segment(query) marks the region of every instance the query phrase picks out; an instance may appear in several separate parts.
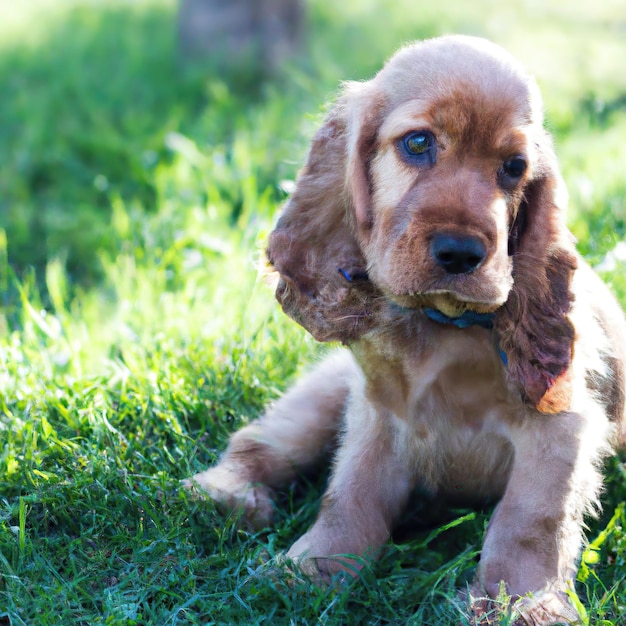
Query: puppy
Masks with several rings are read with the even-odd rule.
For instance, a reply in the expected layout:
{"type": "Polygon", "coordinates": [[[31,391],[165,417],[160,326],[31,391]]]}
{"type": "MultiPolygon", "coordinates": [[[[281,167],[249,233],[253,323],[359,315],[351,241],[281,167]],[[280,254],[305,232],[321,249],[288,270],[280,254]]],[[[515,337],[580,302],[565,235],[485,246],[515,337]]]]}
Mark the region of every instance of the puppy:
{"type": "MultiPolygon", "coordinates": [[[[413,491],[465,501],[499,500],[485,536],[472,597],[496,598],[503,583],[520,624],[544,625],[580,619],[566,596],[575,578],[582,540],[583,517],[597,506],[602,458],[626,441],[625,393],[626,321],[616,301],[578,253],[565,224],[566,193],[550,139],[543,127],[542,106],[536,83],[502,48],[476,37],[448,36],[404,47],[367,83],[347,83],[313,140],[307,161],[269,241],[268,258],[278,276],[276,295],[285,312],[321,341],[340,341],[349,349],[333,353],[262,416],[235,434],[218,465],[188,480],[225,508],[239,510],[256,527],[271,523],[273,491],[324,460],[336,445],[330,481],[316,522],[291,548],[287,555],[320,579],[361,567],[364,558],[376,558],[413,491]]],[[[476,599],[473,611],[478,621],[490,602],[476,599]]]]}

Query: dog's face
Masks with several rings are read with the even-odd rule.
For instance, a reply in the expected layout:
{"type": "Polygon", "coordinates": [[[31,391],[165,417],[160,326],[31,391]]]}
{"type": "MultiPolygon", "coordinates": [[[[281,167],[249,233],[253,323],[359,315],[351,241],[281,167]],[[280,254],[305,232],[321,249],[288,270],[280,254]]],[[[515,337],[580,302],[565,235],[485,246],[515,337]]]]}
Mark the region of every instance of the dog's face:
{"type": "Polygon", "coordinates": [[[502,48],[478,38],[443,37],[410,46],[398,52],[372,80],[364,83],[349,83],[314,138],[306,164],[298,177],[297,186],[269,240],[268,257],[280,277],[276,294],[285,311],[320,340],[350,343],[389,321],[389,312],[401,307],[410,313],[428,306],[454,318],[469,310],[481,313],[495,313],[494,330],[508,360],[507,375],[520,389],[523,397],[542,410],[553,412],[565,406],[570,390],[562,376],[572,359],[574,329],[568,318],[572,297],[569,286],[576,263],[573,245],[564,224],[563,186],[549,136],[543,129],[542,102],[533,79],[502,48]]]}
{"type": "Polygon", "coordinates": [[[447,48],[444,55],[435,47],[401,52],[392,66],[384,69],[366,88],[384,104],[374,118],[356,125],[362,140],[353,158],[362,160],[368,187],[368,201],[356,215],[369,277],[387,297],[403,307],[433,306],[450,316],[460,315],[465,309],[492,313],[505,303],[513,283],[510,234],[528,181],[532,178],[537,157],[534,142],[542,123],[533,83],[524,75],[516,72],[490,49],[447,48]]]}

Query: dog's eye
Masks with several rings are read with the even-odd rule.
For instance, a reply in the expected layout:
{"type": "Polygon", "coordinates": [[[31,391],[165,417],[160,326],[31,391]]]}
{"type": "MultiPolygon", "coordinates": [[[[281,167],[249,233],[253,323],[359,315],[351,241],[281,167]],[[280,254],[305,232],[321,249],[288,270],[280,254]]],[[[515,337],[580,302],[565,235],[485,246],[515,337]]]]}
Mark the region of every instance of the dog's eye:
{"type": "Polygon", "coordinates": [[[436,143],[434,135],[428,131],[413,131],[401,138],[397,144],[404,158],[413,164],[431,164],[435,162],[436,158],[436,143]]]}
{"type": "Polygon", "coordinates": [[[424,132],[417,132],[407,135],[404,139],[404,144],[408,152],[413,155],[417,155],[422,154],[432,147],[432,136],[424,132]]]}
{"type": "Polygon", "coordinates": [[[523,157],[517,156],[507,160],[502,164],[501,171],[501,177],[505,177],[509,183],[516,183],[518,179],[520,179],[526,171],[527,167],[527,162],[523,157]]]}

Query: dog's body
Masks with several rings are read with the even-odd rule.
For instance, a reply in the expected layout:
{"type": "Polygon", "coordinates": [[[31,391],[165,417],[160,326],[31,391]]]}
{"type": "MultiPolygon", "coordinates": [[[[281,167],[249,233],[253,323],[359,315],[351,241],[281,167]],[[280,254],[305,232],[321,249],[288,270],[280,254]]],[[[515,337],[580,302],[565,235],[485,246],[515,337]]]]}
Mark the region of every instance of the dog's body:
{"type": "Polygon", "coordinates": [[[286,312],[322,341],[343,341],[351,350],[334,353],[257,420],[234,435],[221,463],[191,480],[224,506],[241,509],[250,521],[260,526],[271,521],[272,491],[336,451],[331,479],[316,523],[287,553],[309,571],[322,577],[360,564],[337,555],[377,556],[414,489],[467,502],[500,499],[485,537],[474,595],[497,596],[502,581],[517,603],[521,624],[545,624],[578,619],[565,594],[575,576],[582,539],[583,514],[594,510],[601,485],[599,466],[605,455],[626,441],[625,408],[626,324],[619,306],[596,275],[577,254],[564,224],[564,192],[551,146],[542,126],[541,104],[534,83],[503,50],[482,40],[447,36],[402,49],[371,82],[349,85],[316,136],[294,193],[270,239],[268,256],[279,276],[277,296],[286,312]]]}

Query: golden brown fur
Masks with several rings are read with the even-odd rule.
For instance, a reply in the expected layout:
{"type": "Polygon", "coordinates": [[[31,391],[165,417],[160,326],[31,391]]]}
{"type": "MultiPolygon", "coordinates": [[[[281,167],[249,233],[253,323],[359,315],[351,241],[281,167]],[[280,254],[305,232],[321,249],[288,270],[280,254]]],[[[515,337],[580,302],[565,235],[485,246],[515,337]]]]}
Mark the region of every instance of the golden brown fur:
{"type": "MultiPolygon", "coordinates": [[[[473,597],[495,598],[503,582],[518,614],[516,624],[551,624],[578,618],[565,593],[575,576],[582,538],[583,515],[594,508],[602,481],[597,467],[604,456],[626,440],[624,405],[626,326],[621,310],[606,288],[576,252],[564,220],[566,196],[550,140],[542,125],[542,105],[534,82],[504,50],[480,39],[446,36],[403,48],[370,82],[347,85],[316,135],[294,192],[269,240],[268,256],[279,277],[276,294],[285,311],[321,341],[342,341],[350,350],[334,353],[257,420],[234,435],[219,465],[190,479],[224,507],[241,509],[249,521],[259,526],[271,521],[272,489],[287,483],[303,470],[320,462],[338,444],[329,485],[316,523],[287,553],[302,567],[322,578],[359,563],[335,555],[375,557],[415,488],[448,498],[468,500],[500,499],[485,536],[473,597]],[[426,307],[456,319],[468,311],[493,314],[493,329],[477,325],[462,329],[428,318],[426,307]],[[406,138],[415,134],[429,146],[424,156],[407,150],[406,138]]],[[[472,606],[477,624],[490,601],[476,599],[472,606]]]]}

